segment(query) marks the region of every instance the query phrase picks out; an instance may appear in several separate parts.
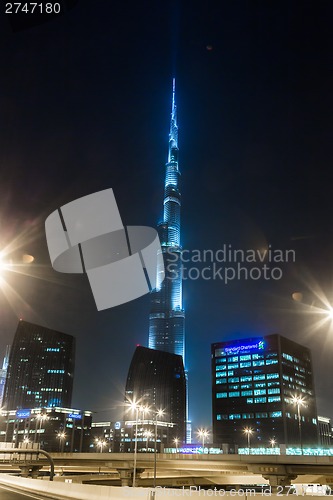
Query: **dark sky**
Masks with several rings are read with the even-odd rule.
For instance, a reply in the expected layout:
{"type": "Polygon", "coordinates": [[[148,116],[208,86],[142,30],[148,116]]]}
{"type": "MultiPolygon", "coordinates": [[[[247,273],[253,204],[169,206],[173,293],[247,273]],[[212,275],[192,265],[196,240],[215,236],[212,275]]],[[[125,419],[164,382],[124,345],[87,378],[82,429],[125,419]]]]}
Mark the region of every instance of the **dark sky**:
{"type": "Polygon", "coordinates": [[[62,204],[112,186],[125,225],[156,225],[162,214],[164,169],[167,153],[172,76],[176,75],[179,125],[180,165],[182,173],[182,241],[185,249],[221,249],[224,244],[243,249],[257,248],[295,249],[296,263],[281,265],[284,274],[280,280],[235,280],[227,285],[220,280],[186,280],[183,287],[186,312],[187,363],[190,383],[190,414],[195,427],[211,424],[210,343],[237,338],[278,332],[312,348],[319,412],[333,417],[331,378],[333,344],[329,321],[315,329],[316,307],[324,307],[319,298],[333,302],[332,168],[333,4],[329,1],[211,1],[121,2],[81,0],[65,15],[33,28],[13,33],[2,8],[0,20],[0,96],[1,118],[0,151],[0,244],[3,248],[14,239],[17,249],[11,257],[18,260],[24,252],[35,256],[32,266],[18,269],[31,277],[5,272],[11,288],[9,304],[3,292],[0,298],[0,348],[11,343],[19,317],[77,336],[76,374],[73,406],[98,411],[97,419],[120,419],[126,375],[136,344],[147,345],[149,296],[110,310],[97,312],[86,277],[61,274],[51,270],[44,233],[44,219],[62,204]],[[303,293],[303,303],[296,303],[290,296],[295,290],[303,293]]]}

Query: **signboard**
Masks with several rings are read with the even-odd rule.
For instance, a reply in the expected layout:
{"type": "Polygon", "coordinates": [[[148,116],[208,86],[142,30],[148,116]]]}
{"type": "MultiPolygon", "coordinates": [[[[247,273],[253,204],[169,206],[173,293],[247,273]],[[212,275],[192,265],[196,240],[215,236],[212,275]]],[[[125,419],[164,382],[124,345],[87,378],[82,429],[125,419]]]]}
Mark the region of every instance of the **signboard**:
{"type": "Polygon", "coordinates": [[[68,418],[76,419],[79,420],[77,419],[82,419],[82,415],[81,414],[77,414],[71,413],[68,416],[68,418]]]}
{"type": "Polygon", "coordinates": [[[262,340],[258,340],[257,342],[253,342],[248,344],[237,344],[233,346],[229,346],[222,349],[216,349],[215,352],[215,356],[230,355],[237,355],[241,353],[250,351],[255,350],[264,350],[265,346],[265,342],[262,340]]]}
{"type": "Polygon", "coordinates": [[[30,418],[31,412],[31,410],[29,409],[21,409],[16,411],[16,418],[22,418],[20,419],[30,418]]]}
{"type": "Polygon", "coordinates": [[[121,422],[115,422],[114,427],[115,430],[119,430],[121,427],[121,422]]]}

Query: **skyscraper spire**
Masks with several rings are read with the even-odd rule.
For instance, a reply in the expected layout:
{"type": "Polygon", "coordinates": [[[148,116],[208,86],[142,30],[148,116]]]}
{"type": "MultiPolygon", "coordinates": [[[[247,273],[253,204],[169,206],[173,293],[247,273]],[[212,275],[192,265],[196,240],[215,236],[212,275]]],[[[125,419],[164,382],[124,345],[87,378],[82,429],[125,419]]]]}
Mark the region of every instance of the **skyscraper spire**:
{"type": "Polygon", "coordinates": [[[164,201],[163,220],[158,226],[165,267],[165,278],[162,283],[158,283],[156,289],[152,291],[152,304],[149,319],[149,347],[181,355],[185,364],[185,315],[182,302],[182,276],[180,230],[180,212],[181,204],[180,181],[180,174],[178,162],[178,132],[175,81],[173,78],[172,93],[172,101],[169,140],[168,159],[165,168],[164,201]]]}
{"type": "Polygon", "coordinates": [[[168,162],[172,161],[171,160],[172,154],[172,149],[178,149],[178,135],[177,114],[176,99],[175,92],[176,94],[175,87],[175,78],[173,78],[172,104],[171,119],[170,124],[169,143],[169,147],[168,162]]]}

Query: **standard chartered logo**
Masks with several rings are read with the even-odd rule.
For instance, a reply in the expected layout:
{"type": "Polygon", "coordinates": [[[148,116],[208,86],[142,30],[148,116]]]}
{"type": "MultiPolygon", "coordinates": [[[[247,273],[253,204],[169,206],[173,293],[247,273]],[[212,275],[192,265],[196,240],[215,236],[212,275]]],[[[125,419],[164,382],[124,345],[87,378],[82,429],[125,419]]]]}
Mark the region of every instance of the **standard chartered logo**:
{"type": "Polygon", "coordinates": [[[147,293],[164,280],[164,269],[163,258],[157,231],[151,227],[139,226],[123,226],[114,194],[112,189],[107,189],[75,200],[63,206],[49,215],[45,222],[46,238],[51,262],[54,269],[59,272],[68,273],[86,273],[88,278],[95,301],[98,310],[104,310],[133,300],[147,293]]]}

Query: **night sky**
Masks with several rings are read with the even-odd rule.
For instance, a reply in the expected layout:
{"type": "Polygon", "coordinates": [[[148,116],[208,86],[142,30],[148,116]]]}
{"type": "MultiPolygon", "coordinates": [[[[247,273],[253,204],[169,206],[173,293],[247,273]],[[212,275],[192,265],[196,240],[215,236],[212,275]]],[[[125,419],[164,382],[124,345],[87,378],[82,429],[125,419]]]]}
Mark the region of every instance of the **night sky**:
{"type": "Polygon", "coordinates": [[[315,323],[324,317],[315,313],[333,300],[332,168],[333,4],[329,1],[218,1],[116,2],[97,0],[80,0],[66,14],[41,25],[13,33],[1,2],[0,31],[0,124],[0,249],[10,248],[13,262],[19,262],[23,254],[33,254],[35,262],[3,273],[7,283],[0,294],[0,353],[12,341],[19,317],[77,336],[77,349],[73,407],[96,411],[95,420],[120,419],[127,370],[136,345],[148,345],[149,296],[102,312],[97,312],[86,276],[55,273],[50,265],[44,231],[45,218],[56,208],[79,197],[112,187],[125,225],[156,225],[162,215],[164,168],[167,156],[172,77],[176,76],[182,185],[182,242],[184,249],[220,249],[225,245],[243,249],[294,249],[297,262],[279,265],[284,273],[280,280],[235,280],[226,285],[222,280],[185,280],[184,297],[186,312],[186,359],[190,383],[190,414],[194,428],[211,425],[210,343],[278,332],[312,349],[319,413],[333,417],[331,373],[333,349],[331,322],[315,323]],[[291,299],[294,291],[303,293],[302,303],[291,299]]]}

